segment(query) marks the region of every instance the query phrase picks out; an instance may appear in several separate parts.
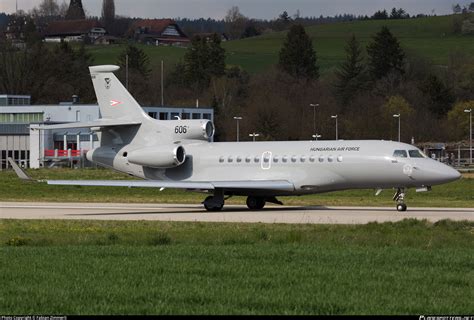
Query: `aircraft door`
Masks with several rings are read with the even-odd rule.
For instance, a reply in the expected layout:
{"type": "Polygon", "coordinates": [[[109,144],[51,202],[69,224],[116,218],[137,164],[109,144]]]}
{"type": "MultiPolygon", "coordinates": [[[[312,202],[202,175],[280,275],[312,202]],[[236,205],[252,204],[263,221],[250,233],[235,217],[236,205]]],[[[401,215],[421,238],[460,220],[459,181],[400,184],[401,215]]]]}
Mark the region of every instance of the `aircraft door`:
{"type": "Polygon", "coordinates": [[[272,158],[272,152],[268,151],[262,153],[261,166],[261,167],[263,170],[267,170],[271,168],[272,158]]]}

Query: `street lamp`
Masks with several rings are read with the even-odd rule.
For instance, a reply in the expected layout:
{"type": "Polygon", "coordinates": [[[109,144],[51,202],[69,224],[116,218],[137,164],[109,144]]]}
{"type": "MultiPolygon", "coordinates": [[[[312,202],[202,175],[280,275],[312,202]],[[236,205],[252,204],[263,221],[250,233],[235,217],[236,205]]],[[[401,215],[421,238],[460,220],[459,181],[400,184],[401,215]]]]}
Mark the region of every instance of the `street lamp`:
{"type": "Polygon", "coordinates": [[[319,107],[319,104],[310,104],[310,107],[313,107],[313,133],[314,131],[315,135],[317,135],[316,130],[316,122],[315,111],[316,107],[319,107]]]}
{"type": "Polygon", "coordinates": [[[257,136],[258,138],[260,134],[256,133],[251,133],[250,135],[249,133],[249,137],[253,137],[253,142],[255,142],[257,136]]]}
{"type": "Polygon", "coordinates": [[[469,138],[470,142],[470,164],[472,164],[472,108],[470,109],[466,109],[463,111],[470,114],[470,134],[469,138]]]}
{"type": "Polygon", "coordinates": [[[315,141],[319,140],[317,139],[322,137],[322,136],[318,134],[313,134],[315,135],[312,135],[312,136],[315,141]]]}
{"type": "Polygon", "coordinates": [[[394,118],[398,118],[398,140],[399,142],[401,141],[400,134],[401,136],[400,126],[400,122],[401,114],[394,114],[393,116],[394,118]]]}
{"type": "Polygon", "coordinates": [[[236,117],[238,116],[232,118],[237,121],[237,132],[236,141],[239,142],[239,120],[242,120],[242,117],[236,117]]]}
{"type": "Polygon", "coordinates": [[[336,140],[338,140],[338,115],[332,115],[331,118],[336,120],[335,121],[336,127],[335,125],[336,131],[336,140]]]}

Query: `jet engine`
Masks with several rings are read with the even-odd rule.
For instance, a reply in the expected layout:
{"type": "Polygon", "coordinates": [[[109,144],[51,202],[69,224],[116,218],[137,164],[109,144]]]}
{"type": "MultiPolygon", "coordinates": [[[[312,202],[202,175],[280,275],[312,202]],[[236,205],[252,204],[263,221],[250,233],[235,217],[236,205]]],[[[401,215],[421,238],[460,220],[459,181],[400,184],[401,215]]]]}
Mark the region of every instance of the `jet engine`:
{"type": "Polygon", "coordinates": [[[158,146],[150,147],[139,149],[132,151],[128,152],[127,157],[128,161],[133,164],[150,167],[157,168],[169,168],[176,167],[184,163],[186,156],[185,150],[183,146],[179,145],[160,145],[158,146]]]}
{"type": "Polygon", "coordinates": [[[211,120],[187,120],[167,121],[163,121],[161,125],[166,125],[170,130],[173,135],[180,140],[183,139],[204,140],[207,141],[214,135],[215,127],[211,120]]]}

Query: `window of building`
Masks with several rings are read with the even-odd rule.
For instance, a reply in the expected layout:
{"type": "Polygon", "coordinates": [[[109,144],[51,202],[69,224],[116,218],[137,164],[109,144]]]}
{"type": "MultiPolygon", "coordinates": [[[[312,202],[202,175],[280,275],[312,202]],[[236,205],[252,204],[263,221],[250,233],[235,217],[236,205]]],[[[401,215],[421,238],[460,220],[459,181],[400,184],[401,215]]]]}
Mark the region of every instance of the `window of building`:
{"type": "Polygon", "coordinates": [[[190,113],[182,113],[182,114],[181,118],[184,119],[190,119],[190,113]]]}
{"type": "Polygon", "coordinates": [[[192,119],[200,119],[201,117],[202,116],[198,113],[193,113],[192,115],[192,119]]]}
{"type": "Polygon", "coordinates": [[[155,113],[157,112],[148,112],[148,115],[152,118],[156,119],[157,114],[155,113]]]}
{"type": "Polygon", "coordinates": [[[203,115],[203,119],[206,119],[211,120],[211,114],[209,113],[204,113],[203,115]]]}
{"type": "Polygon", "coordinates": [[[177,117],[179,117],[179,113],[173,112],[171,114],[171,118],[169,119],[173,120],[177,120],[176,116],[177,117]]]}
{"type": "Polygon", "coordinates": [[[159,119],[162,120],[168,120],[168,113],[166,112],[160,112],[159,115],[159,119]]]}

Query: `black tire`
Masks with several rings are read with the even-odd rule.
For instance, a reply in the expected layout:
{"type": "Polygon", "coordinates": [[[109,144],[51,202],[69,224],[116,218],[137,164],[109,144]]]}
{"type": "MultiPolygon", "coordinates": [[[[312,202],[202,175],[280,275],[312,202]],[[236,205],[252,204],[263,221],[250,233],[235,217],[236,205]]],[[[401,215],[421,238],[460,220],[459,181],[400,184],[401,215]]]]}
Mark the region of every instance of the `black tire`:
{"type": "Polygon", "coordinates": [[[209,205],[213,197],[214,196],[207,196],[203,203],[206,210],[212,212],[221,211],[223,207],[223,204],[222,204],[219,206],[213,206],[209,205]]]}
{"type": "Polygon", "coordinates": [[[398,209],[396,210],[400,212],[404,212],[408,209],[407,208],[406,204],[402,203],[398,203],[396,208],[398,209]]]}
{"type": "Polygon", "coordinates": [[[266,203],[264,198],[263,197],[259,197],[249,196],[247,199],[246,203],[249,209],[252,210],[262,210],[266,203]]]}

